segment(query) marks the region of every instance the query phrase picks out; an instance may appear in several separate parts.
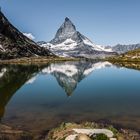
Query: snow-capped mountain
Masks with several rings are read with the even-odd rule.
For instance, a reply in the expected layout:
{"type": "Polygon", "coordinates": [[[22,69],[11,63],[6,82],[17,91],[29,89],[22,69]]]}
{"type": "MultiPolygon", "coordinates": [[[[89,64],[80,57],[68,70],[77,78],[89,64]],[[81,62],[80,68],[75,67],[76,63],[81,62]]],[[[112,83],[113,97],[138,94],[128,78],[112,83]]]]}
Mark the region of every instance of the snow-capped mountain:
{"type": "Polygon", "coordinates": [[[64,22],[58,30],[54,38],[48,43],[46,43],[38,44],[43,47],[47,47],[50,50],[55,54],[59,56],[70,57],[84,57],[88,58],[103,57],[110,55],[114,55],[117,54],[113,52],[111,48],[107,49],[98,45],[95,44],[86,37],[76,30],[76,28],[74,24],[73,24],[69,18],[65,18],[65,20],[64,22]]]}
{"type": "Polygon", "coordinates": [[[112,66],[112,64],[108,62],[93,62],[87,61],[89,62],[84,61],[78,62],[70,62],[70,61],[68,62],[59,63],[49,64],[51,65],[47,67],[43,69],[42,68],[42,73],[47,75],[49,74],[53,75],[56,79],[58,83],[65,91],[68,96],[72,95],[78,84],[81,81],[94,71],[97,70],[98,70],[103,68],[112,66]]]}

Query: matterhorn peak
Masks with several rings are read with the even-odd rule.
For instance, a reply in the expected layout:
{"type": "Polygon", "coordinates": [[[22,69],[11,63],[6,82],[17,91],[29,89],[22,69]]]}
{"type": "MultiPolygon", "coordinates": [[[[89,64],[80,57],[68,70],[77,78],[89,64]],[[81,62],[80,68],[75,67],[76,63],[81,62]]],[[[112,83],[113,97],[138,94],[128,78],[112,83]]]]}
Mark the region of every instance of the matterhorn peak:
{"type": "Polygon", "coordinates": [[[66,16],[65,21],[69,21],[71,20],[67,17],[66,16]]]}
{"type": "Polygon", "coordinates": [[[94,44],[92,41],[78,31],[77,31],[75,26],[71,20],[67,17],[66,17],[63,23],[58,30],[55,36],[55,38],[48,43],[47,44],[43,44],[40,46],[45,46],[51,50],[54,54],[63,57],[80,57],[90,58],[95,58],[99,57],[103,58],[109,55],[114,55],[114,54],[111,49],[106,49],[103,47],[99,45],[94,44]]]}
{"type": "Polygon", "coordinates": [[[67,17],[66,17],[64,22],[60,28],[62,27],[63,28],[67,28],[68,30],[68,32],[74,31],[75,33],[76,29],[76,28],[72,21],[67,17]]]}
{"type": "Polygon", "coordinates": [[[70,18],[66,17],[64,23],[63,24],[67,23],[68,22],[73,26],[74,25],[72,21],[71,22],[70,18]]]}
{"type": "Polygon", "coordinates": [[[57,44],[62,42],[67,39],[71,38],[76,31],[76,27],[75,26],[72,22],[68,17],[66,17],[64,22],[60,27],[57,32],[54,39],[50,42],[53,44],[57,44]]]}

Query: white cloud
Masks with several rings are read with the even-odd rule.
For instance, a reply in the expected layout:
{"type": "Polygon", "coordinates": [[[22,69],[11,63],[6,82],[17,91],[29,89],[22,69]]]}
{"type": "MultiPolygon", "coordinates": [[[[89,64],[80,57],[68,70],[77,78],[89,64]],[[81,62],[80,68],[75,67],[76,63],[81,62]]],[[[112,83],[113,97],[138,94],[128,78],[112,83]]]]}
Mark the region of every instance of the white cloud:
{"type": "Polygon", "coordinates": [[[32,34],[33,33],[23,33],[25,36],[32,40],[36,39],[35,38],[32,34]]]}

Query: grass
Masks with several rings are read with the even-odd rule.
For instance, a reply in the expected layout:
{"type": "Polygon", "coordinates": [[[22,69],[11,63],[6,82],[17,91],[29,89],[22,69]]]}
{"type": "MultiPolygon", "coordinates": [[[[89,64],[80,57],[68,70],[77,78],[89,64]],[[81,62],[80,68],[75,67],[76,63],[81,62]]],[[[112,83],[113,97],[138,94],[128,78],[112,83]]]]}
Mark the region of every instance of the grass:
{"type": "Polygon", "coordinates": [[[109,140],[109,138],[104,134],[98,134],[94,137],[91,137],[91,140],[109,140]]]}
{"type": "Polygon", "coordinates": [[[129,51],[126,53],[118,56],[106,58],[107,61],[116,62],[140,62],[140,49],[136,49],[136,50],[129,51]]]}
{"type": "Polygon", "coordinates": [[[135,58],[123,56],[118,56],[116,57],[109,57],[103,60],[105,60],[111,62],[140,62],[140,58],[135,58]]]}
{"type": "Polygon", "coordinates": [[[81,59],[77,58],[71,58],[57,57],[33,57],[27,58],[29,57],[26,57],[22,58],[14,59],[4,60],[0,60],[0,64],[34,64],[45,63],[43,64],[47,63],[61,61],[77,61],[81,59]]]}

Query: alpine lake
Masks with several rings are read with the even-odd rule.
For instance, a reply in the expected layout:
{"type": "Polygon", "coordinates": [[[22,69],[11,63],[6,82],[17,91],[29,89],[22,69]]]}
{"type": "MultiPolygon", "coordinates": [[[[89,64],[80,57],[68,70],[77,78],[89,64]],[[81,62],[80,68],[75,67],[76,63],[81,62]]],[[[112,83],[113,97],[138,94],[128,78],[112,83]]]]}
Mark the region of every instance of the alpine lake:
{"type": "Polygon", "coordinates": [[[22,128],[26,130],[31,130],[35,132],[37,131],[48,130],[57,126],[63,122],[76,122],[89,121],[104,122],[116,125],[121,127],[133,129],[140,131],[140,67],[139,69],[140,63],[134,64],[113,64],[109,62],[105,61],[100,62],[98,61],[70,61],[66,62],[60,62],[47,64],[37,65],[0,65],[0,119],[1,123],[9,125],[18,128],[22,128]]]}

